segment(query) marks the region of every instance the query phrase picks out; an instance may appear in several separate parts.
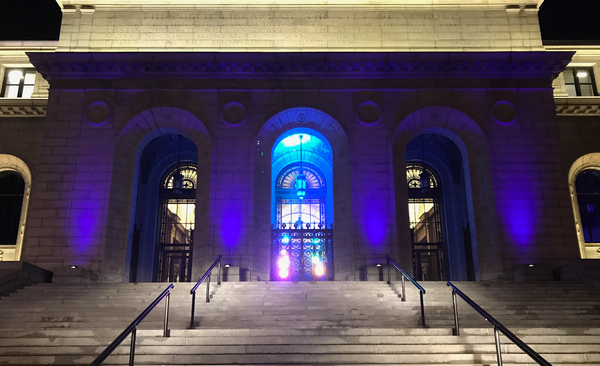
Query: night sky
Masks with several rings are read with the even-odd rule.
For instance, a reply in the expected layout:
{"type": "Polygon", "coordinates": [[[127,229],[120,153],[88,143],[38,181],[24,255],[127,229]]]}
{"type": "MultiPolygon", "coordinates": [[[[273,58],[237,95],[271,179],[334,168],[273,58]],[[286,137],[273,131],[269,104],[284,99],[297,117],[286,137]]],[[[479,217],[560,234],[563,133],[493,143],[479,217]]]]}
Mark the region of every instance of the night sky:
{"type": "MultiPolygon", "coordinates": [[[[543,37],[545,41],[558,40],[584,41],[582,43],[600,44],[600,0],[545,0],[540,10],[540,20],[543,37]]],[[[0,40],[58,40],[61,15],[60,9],[54,0],[0,0],[0,40]]],[[[199,4],[203,0],[198,0],[199,4]]]]}

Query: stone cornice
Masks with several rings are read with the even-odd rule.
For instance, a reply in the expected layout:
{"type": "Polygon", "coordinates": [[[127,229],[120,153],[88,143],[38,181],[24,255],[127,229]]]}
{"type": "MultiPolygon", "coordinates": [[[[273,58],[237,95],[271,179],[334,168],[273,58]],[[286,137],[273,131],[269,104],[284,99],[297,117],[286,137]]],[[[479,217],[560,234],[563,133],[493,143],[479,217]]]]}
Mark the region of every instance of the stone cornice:
{"type": "Polygon", "coordinates": [[[45,117],[47,112],[47,99],[0,99],[0,118],[5,117],[17,118],[30,117],[45,117]]]}
{"type": "Polygon", "coordinates": [[[31,61],[38,71],[47,79],[143,79],[147,78],[247,79],[372,79],[459,78],[555,78],[570,61],[573,52],[506,52],[456,53],[452,52],[422,53],[258,53],[59,53],[28,53],[31,61]]]}

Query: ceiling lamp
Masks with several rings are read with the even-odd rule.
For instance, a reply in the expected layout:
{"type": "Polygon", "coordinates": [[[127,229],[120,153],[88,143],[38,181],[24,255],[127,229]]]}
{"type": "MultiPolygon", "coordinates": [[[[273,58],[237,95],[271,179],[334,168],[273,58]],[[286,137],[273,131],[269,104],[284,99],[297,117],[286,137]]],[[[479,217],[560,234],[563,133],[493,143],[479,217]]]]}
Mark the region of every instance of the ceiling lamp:
{"type": "Polygon", "coordinates": [[[296,183],[297,195],[301,200],[305,197],[306,193],[307,184],[306,180],[306,176],[303,174],[302,157],[302,142],[303,136],[301,135],[299,136],[300,142],[300,172],[296,177],[296,183]]]}

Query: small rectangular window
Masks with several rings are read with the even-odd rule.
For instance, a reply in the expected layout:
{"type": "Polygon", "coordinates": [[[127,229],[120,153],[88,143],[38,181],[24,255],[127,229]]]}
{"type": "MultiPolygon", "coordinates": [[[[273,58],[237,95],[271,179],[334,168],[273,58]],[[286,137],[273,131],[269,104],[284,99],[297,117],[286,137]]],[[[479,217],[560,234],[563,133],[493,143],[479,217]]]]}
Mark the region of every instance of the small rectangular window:
{"type": "Polygon", "coordinates": [[[0,97],[9,98],[30,98],[33,93],[35,85],[36,73],[35,69],[28,69],[6,68],[2,90],[0,97]]]}
{"type": "Polygon", "coordinates": [[[593,70],[591,67],[570,67],[565,69],[563,74],[565,82],[565,85],[568,96],[597,96],[598,94],[595,84],[593,70]]]}

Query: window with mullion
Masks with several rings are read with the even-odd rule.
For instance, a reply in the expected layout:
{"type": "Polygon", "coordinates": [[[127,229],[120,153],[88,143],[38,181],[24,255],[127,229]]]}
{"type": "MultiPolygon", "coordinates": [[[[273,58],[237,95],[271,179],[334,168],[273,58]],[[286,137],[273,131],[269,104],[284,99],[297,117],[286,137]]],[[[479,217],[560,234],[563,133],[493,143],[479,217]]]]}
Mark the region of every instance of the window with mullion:
{"type": "Polygon", "coordinates": [[[566,91],[569,96],[597,96],[598,94],[595,83],[593,71],[591,67],[570,67],[565,69],[563,74],[565,82],[566,91]]]}
{"type": "Polygon", "coordinates": [[[35,69],[26,69],[6,68],[5,73],[2,91],[0,97],[9,98],[30,98],[33,93],[35,85],[36,72],[35,69]]]}

